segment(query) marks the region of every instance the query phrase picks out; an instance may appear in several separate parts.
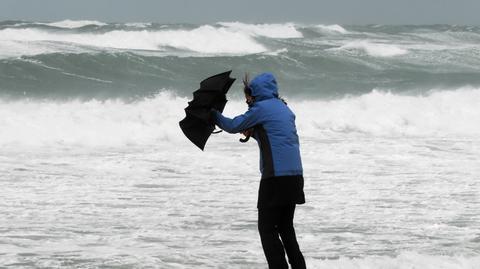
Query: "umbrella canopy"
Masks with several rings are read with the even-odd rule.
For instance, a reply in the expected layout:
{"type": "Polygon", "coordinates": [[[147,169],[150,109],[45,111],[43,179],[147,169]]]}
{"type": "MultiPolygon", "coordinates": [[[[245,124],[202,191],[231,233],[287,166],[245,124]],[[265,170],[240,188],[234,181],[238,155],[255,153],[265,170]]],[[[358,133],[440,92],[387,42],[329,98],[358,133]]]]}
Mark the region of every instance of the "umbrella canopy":
{"type": "Polygon", "coordinates": [[[235,80],[234,78],[230,78],[231,71],[227,71],[207,78],[200,83],[200,88],[193,93],[193,100],[189,102],[187,107],[185,108],[186,116],[183,120],[179,122],[180,127],[187,138],[202,150],[203,150],[209,137],[215,128],[215,124],[211,116],[211,110],[212,108],[223,113],[223,110],[227,101],[226,94],[235,80]]]}

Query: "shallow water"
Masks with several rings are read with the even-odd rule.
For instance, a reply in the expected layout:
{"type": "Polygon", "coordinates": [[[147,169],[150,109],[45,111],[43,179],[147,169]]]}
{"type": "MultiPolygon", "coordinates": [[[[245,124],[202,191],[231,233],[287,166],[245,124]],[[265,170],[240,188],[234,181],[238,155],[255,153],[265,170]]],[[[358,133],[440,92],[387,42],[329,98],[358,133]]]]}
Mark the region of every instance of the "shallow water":
{"type": "MultiPolygon", "coordinates": [[[[8,268],[80,267],[85,268],[266,268],[256,228],[256,199],[258,183],[256,144],[245,145],[235,142],[236,137],[223,134],[212,138],[204,153],[186,143],[182,146],[169,144],[121,148],[39,147],[24,148],[4,147],[0,156],[0,186],[2,190],[0,209],[0,263],[8,268]]],[[[475,139],[374,138],[358,134],[346,134],[340,137],[327,139],[304,138],[302,145],[307,203],[297,208],[295,223],[300,244],[310,268],[429,268],[476,268],[480,263],[480,190],[479,141],[475,139]]]]}

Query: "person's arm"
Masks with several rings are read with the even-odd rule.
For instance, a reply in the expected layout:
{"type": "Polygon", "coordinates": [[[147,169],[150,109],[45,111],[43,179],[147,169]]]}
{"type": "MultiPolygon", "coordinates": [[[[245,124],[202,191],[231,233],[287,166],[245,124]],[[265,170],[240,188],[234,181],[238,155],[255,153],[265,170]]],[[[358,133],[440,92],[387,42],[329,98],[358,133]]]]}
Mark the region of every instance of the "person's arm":
{"type": "Polygon", "coordinates": [[[222,129],[229,133],[238,133],[245,130],[251,128],[259,123],[261,117],[260,108],[256,106],[251,106],[247,112],[232,119],[224,116],[218,111],[214,110],[214,115],[215,123],[222,129]]]}

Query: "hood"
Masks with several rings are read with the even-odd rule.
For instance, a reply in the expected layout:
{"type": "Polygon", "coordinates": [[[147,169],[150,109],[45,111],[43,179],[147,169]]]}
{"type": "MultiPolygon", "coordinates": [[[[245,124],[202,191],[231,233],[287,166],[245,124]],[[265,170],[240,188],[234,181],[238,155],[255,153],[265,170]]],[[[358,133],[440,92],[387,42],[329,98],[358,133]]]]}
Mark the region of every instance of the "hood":
{"type": "Polygon", "coordinates": [[[274,98],[278,98],[278,88],[276,80],[272,73],[262,73],[254,78],[250,83],[249,86],[251,89],[252,95],[255,99],[257,101],[274,98]]]}

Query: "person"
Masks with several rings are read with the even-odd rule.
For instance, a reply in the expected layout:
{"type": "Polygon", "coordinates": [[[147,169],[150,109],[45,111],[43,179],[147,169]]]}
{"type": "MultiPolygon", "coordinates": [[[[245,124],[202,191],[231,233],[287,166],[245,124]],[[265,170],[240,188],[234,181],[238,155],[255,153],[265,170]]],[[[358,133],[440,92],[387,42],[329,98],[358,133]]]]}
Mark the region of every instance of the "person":
{"type": "Polygon", "coordinates": [[[304,183],[298,136],[295,124],[295,116],[283,99],[279,98],[276,78],[270,73],[262,73],[249,82],[247,74],[244,79],[244,90],[246,101],[249,107],[245,113],[232,119],[224,116],[216,110],[212,111],[215,124],[220,128],[229,133],[242,133],[248,137],[252,136],[258,143],[260,150],[260,167],[261,177],[257,202],[258,214],[258,228],[263,249],[270,269],[283,269],[288,267],[285,257],[285,251],[292,269],[306,269],[305,261],[297,241],[293,223],[294,214],[296,205],[305,203],[305,197],[303,189],[304,183]]]}

